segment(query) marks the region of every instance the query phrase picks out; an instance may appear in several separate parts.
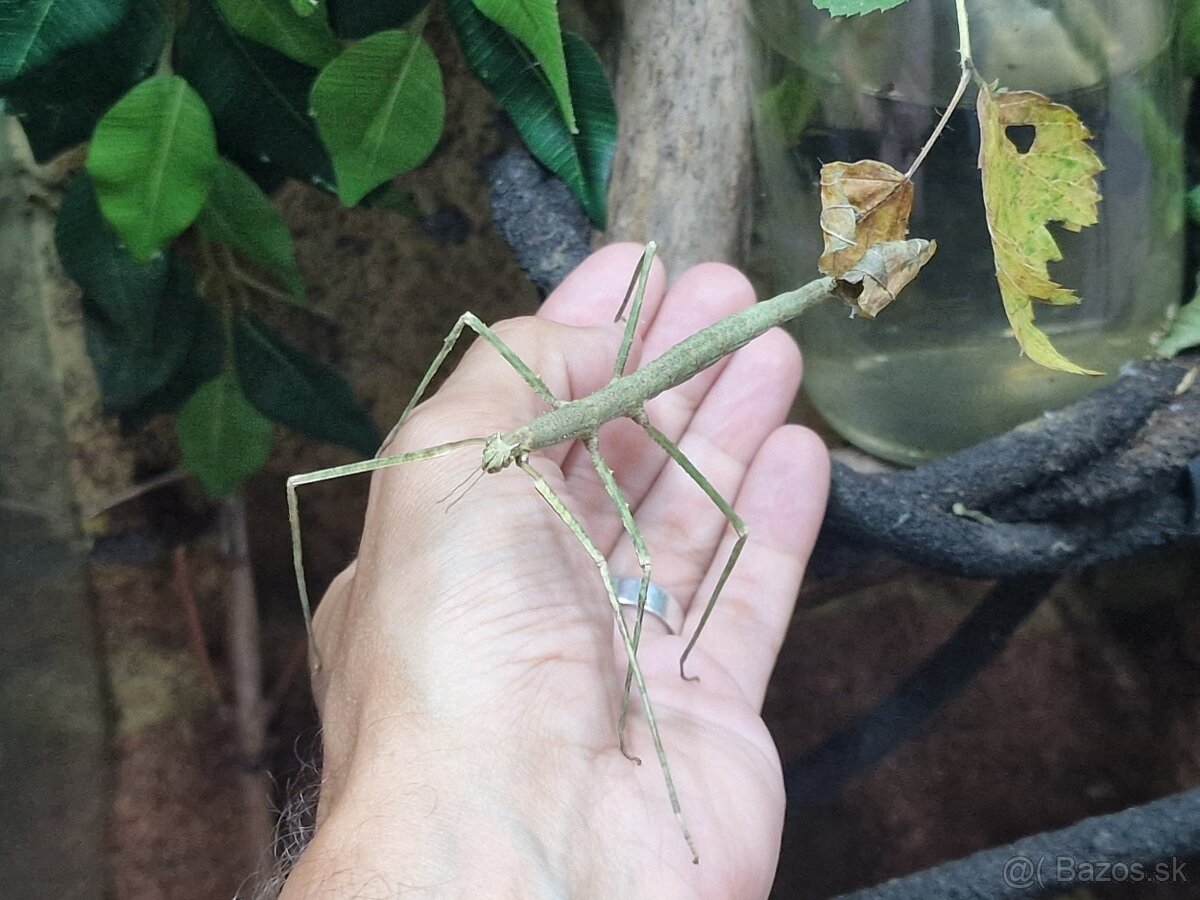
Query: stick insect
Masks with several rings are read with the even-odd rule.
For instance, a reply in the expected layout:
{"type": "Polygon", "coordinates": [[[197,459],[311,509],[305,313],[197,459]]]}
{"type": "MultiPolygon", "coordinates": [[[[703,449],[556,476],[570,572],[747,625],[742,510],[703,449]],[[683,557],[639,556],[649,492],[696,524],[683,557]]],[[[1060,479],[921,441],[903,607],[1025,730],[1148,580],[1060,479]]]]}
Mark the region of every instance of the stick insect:
{"type": "Polygon", "coordinates": [[[680,675],[687,680],[685,665],[747,540],[748,531],[742,519],[674,443],[648,420],[644,403],[697,374],[764,333],[795,318],[823,300],[836,296],[871,317],[903,287],[935,251],[931,241],[912,240],[883,243],[868,250],[860,265],[840,278],[825,277],[737,312],[691,335],[632,373],[624,374],[657,245],[648,243],[615,319],[630,309],[610,383],[593,394],[567,402],[554,396],[544,382],[484,323],[469,311],[458,318],[383,446],[387,445],[418,403],[466,328],[493,346],[532,389],[549,405],[550,410],[520,427],[488,436],[459,440],[416,451],[386,456],[293,476],[286,483],[293,548],[293,559],[314,668],[320,670],[320,655],[312,635],[311,610],[303,568],[297,492],[299,486],[439,457],[468,446],[482,446],[482,473],[494,473],[514,464],[531,477],[535,488],[582,545],[598,569],[628,661],[618,732],[619,749],[630,759],[641,763],[625,750],[625,724],[631,687],[635,683],[670,802],[694,863],[699,862],[694,843],[686,825],[637,654],[642,628],[651,568],[650,553],[612,471],[598,449],[598,429],[618,417],[630,417],[692,478],[723,514],[738,537],[679,661],[680,675]],[[606,557],[530,460],[530,455],[560,442],[581,440],[634,548],[642,575],[632,632],[622,614],[606,557]]]}

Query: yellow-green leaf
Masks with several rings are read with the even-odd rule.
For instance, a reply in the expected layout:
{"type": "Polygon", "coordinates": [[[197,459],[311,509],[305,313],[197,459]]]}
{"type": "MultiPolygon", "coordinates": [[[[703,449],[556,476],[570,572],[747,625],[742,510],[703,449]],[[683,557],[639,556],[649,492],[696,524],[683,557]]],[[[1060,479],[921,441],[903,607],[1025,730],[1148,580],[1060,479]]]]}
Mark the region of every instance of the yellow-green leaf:
{"type": "Polygon", "coordinates": [[[1061,304],[1078,303],[1076,293],[1050,279],[1047,263],[1063,257],[1047,225],[1054,221],[1075,232],[1098,222],[1097,206],[1101,198],[1095,176],[1104,168],[1095,151],[1085,142],[1092,136],[1073,110],[1032,91],[997,91],[981,89],[977,106],[981,132],[980,164],[987,221],[992,240],[997,278],[1009,322],[1024,353],[1035,362],[1052,369],[1079,374],[1101,374],[1065,359],[1034,322],[1033,301],[1061,304]],[[1012,126],[1031,126],[1034,131],[1033,142],[1022,152],[1006,131],[1012,126]]]}
{"type": "Polygon", "coordinates": [[[826,164],[821,168],[820,193],[822,207],[820,225],[824,238],[824,252],[817,265],[824,274],[839,278],[856,265],[874,244],[901,241],[906,237],[913,200],[913,184],[890,165],[874,160],[863,160],[855,163],[835,162],[826,164]]]}

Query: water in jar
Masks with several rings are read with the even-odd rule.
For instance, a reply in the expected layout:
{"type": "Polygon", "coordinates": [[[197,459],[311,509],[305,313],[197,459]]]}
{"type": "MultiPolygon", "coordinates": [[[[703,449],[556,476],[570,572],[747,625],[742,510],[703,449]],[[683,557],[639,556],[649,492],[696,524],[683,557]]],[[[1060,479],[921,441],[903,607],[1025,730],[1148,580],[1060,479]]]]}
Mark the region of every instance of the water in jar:
{"type": "MultiPolygon", "coordinates": [[[[1022,357],[1007,322],[996,282],[977,166],[979,135],[972,90],[916,176],[910,236],[937,239],[938,253],[913,284],[874,321],[850,318],[847,310],[830,304],[812,310],[796,326],[805,356],[805,387],[816,409],[848,440],[881,457],[910,464],[955,451],[1078,398],[1116,375],[1124,362],[1146,356],[1179,300],[1182,274],[1182,92],[1170,53],[1170,2],[1117,3],[1100,0],[973,0],[968,3],[976,61],[982,74],[1009,89],[1035,89],[1073,107],[1094,136],[1092,144],[1107,169],[1098,176],[1100,223],[1077,233],[1050,225],[1065,259],[1050,264],[1051,277],[1080,294],[1079,306],[1035,305],[1037,323],[1069,360],[1108,373],[1104,379],[1050,372],[1022,357]]],[[[756,0],[753,5],[760,51],[756,123],[760,168],[759,265],[777,288],[810,281],[820,252],[818,173],[822,162],[875,158],[905,171],[929,136],[959,77],[953,0],[912,0],[903,7],[857,19],[832,20],[805,0],[756,0]]],[[[1013,127],[1008,136],[1022,149],[1033,136],[1013,127]]]]}

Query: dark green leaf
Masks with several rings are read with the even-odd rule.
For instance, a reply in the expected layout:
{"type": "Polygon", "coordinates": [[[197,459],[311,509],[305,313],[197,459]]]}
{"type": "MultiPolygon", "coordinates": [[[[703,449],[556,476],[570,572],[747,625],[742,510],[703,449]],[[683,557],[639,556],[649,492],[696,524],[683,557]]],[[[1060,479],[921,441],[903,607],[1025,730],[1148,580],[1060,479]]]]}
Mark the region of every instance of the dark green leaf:
{"type": "Polygon", "coordinates": [[[169,257],[165,288],[147,311],[145,320],[131,326],[108,315],[113,303],[89,294],[84,294],[85,333],[87,348],[101,385],[105,409],[110,412],[119,412],[138,406],[169,385],[184,366],[193,347],[194,338],[208,312],[195,292],[191,274],[177,258],[169,257]]]}
{"type": "Polygon", "coordinates": [[[193,394],[198,387],[221,371],[224,353],[224,338],[219,325],[206,305],[200,304],[190,343],[181,363],[165,384],[145,397],[118,410],[121,428],[124,433],[131,433],[156,415],[175,411],[193,394]]]}
{"type": "Polygon", "coordinates": [[[575,136],[570,133],[547,84],[530,68],[527,54],[512,37],[477,11],[469,0],[446,0],[446,9],[469,64],[509,114],[532,154],[566,183],[579,198],[595,226],[604,228],[607,189],[616,137],[616,112],[608,83],[598,59],[583,41],[571,34],[564,35],[564,46],[580,131],[575,136]]]}
{"type": "Polygon", "coordinates": [[[189,14],[177,36],[175,70],[188,80],[206,102],[216,124],[221,152],[253,175],[260,185],[270,186],[270,175],[275,172],[331,189],[334,179],[330,161],[308,113],[308,95],[317,70],[297,63],[272,50],[239,37],[208,0],[192,0],[189,14]]]}
{"type": "Polygon", "coordinates": [[[113,28],[97,39],[57,54],[52,61],[16,78],[0,88],[8,109],[22,124],[36,160],[42,163],[89,137],[100,118],[117,99],[149,73],[159,57],[165,36],[165,24],[158,0],[134,0],[128,14],[113,28]]]}
{"type": "Polygon", "coordinates": [[[617,136],[617,113],[608,80],[598,56],[581,38],[567,32],[564,39],[568,72],[579,123],[579,133],[571,137],[583,172],[583,183],[590,199],[583,204],[594,224],[603,229],[605,223],[607,194],[617,136]]]}
{"type": "Polygon", "coordinates": [[[257,265],[273,273],[294,297],[302,301],[304,297],[304,284],[295,261],[292,238],[278,211],[249,176],[232,163],[220,158],[211,193],[197,220],[198,227],[210,239],[228,245],[257,265]]]}
{"type": "Polygon", "coordinates": [[[102,3],[95,0],[0,0],[0,84],[46,63],[63,51],[95,39],[107,33],[126,12],[129,0],[108,0],[102,3]]]}
{"type": "Polygon", "coordinates": [[[355,39],[362,38],[379,31],[400,27],[410,20],[428,4],[428,0],[389,0],[385,4],[375,0],[328,0],[329,17],[335,32],[344,39],[355,39]]]}
{"type": "Polygon", "coordinates": [[[365,456],[372,456],[382,439],[371,418],[356,403],[349,387],[339,374],[324,364],[289,346],[257,320],[244,314],[237,320],[234,330],[234,356],[239,380],[246,395],[257,409],[270,418],[311,437],[347,446],[365,456]]]}
{"type": "Polygon", "coordinates": [[[312,111],[322,139],[333,159],[339,197],[347,207],[355,204],[371,190],[400,173],[421,164],[433,150],[441,134],[444,112],[441,70],[430,48],[420,37],[404,31],[382,31],[351,46],[322,70],[311,92],[312,111]]]}
{"type": "Polygon", "coordinates": [[[139,84],[106,113],[97,126],[89,147],[87,165],[103,214],[117,230],[136,259],[147,259],[192,223],[208,196],[217,159],[214,127],[204,102],[184,79],[174,76],[157,76],[139,84]]]}
{"type": "Polygon", "coordinates": [[[1173,357],[1183,351],[1200,345],[1200,300],[1194,299],[1179,309],[1168,333],[1158,346],[1157,351],[1162,357],[1173,357]]]}
{"type": "Polygon", "coordinates": [[[292,6],[291,0],[216,0],[218,8],[233,28],[243,36],[278,51],[291,59],[319,68],[335,57],[341,47],[323,15],[298,16],[292,6]]]}
{"type": "Polygon", "coordinates": [[[290,0],[290,5],[294,13],[302,18],[311,16],[320,11],[324,15],[325,5],[321,0],[290,0]]]}
{"type": "Polygon", "coordinates": [[[224,497],[261,469],[269,456],[273,435],[273,425],[248,402],[232,373],[225,371],[201,386],[181,409],[176,419],[176,432],[183,460],[189,470],[198,477],[207,493],[214,498],[224,497]]]}
{"type": "Polygon", "coordinates": [[[548,81],[568,129],[572,134],[578,130],[568,78],[563,39],[558,19],[557,0],[472,0],[476,8],[488,18],[517,39],[530,52],[541,68],[541,74],[548,81]]]}
{"type": "Polygon", "coordinates": [[[168,274],[167,258],[161,256],[144,263],[135,261],[101,213],[87,172],[80,172],[71,181],[66,189],[56,222],[56,247],[65,271],[103,311],[105,316],[122,329],[135,330],[152,319],[155,306],[166,289],[168,274]]]}

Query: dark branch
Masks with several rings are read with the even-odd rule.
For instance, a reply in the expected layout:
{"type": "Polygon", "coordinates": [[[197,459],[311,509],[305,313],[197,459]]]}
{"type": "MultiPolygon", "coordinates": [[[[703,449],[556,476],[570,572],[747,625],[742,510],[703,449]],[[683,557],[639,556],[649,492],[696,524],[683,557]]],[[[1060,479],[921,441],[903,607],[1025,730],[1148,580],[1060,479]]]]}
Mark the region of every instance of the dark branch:
{"type": "Polygon", "coordinates": [[[845,896],[840,900],[1011,900],[1041,897],[1077,886],[1094,886],[1097,872],[1119,873],[1112,867],[1140,865],[1150,875],[1162,875],[1161,881],[1190,882],[1196,872],[1185,863],[1200,854],[1200,789],[1182,793],[1117,813],[1091,818],[1057,831],[1046,832],[845,896]]]}

